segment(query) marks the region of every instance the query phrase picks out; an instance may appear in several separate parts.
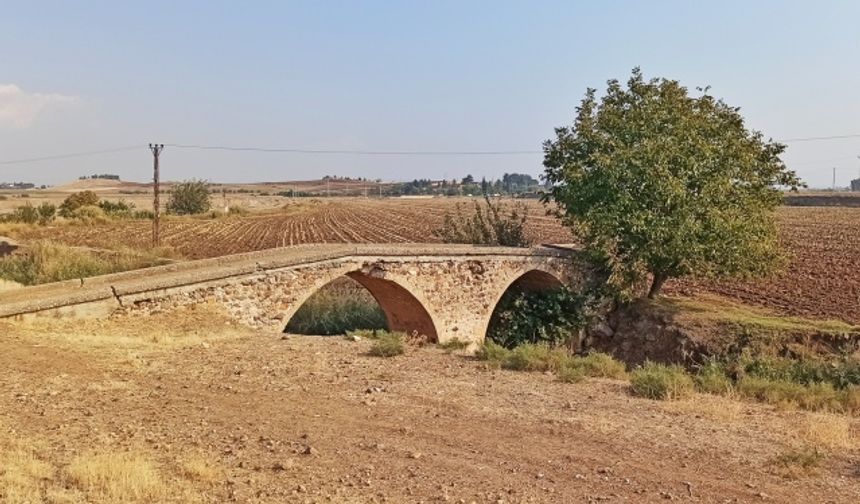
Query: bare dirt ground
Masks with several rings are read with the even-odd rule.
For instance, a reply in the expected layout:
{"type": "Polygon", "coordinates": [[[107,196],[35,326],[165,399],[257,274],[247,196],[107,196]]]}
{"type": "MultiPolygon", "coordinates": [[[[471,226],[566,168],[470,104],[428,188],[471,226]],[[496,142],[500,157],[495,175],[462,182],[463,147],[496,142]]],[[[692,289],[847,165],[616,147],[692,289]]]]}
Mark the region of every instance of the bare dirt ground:
{"type": "Polygon", "coordinates": [[[410,348],[406,355],[387,359],[367,356],[368,341],[351,342],[339,337],[288,337],[241,328],[229,323],[217,312],[206,307],[143,318],[109,321],[41,321],[0,325],[0,502],[476,502],[792,502],[860,502],[860,452],[857,419],[787,411],[705,395],[683,402],[656,402],[629,396],[625,382],[596,379],[567,385],[549,375],[489,370],[480,362],[432,347],[410,348]],[[124,475],[123,488],[110,487],[106,478],[84,477],[81,466],[98,475],[105,455],[127,454],[149,476],[133,487],[140,470],[124,475]],[[813,447],[825,455],[818,467],[798,471],[777,462],[802,447],[813,447]]]}

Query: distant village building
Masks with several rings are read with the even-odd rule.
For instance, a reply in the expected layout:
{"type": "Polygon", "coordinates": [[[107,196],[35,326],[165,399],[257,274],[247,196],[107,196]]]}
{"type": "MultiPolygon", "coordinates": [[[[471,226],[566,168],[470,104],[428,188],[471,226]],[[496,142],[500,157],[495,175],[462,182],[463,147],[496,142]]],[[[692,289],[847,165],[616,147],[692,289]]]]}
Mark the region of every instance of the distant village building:
{"type": "Polygon", "coordinates": [[[851,179],[850,185],[851,191],[856,192],[860,192],[860,178],[852,180],[851,179]]]}

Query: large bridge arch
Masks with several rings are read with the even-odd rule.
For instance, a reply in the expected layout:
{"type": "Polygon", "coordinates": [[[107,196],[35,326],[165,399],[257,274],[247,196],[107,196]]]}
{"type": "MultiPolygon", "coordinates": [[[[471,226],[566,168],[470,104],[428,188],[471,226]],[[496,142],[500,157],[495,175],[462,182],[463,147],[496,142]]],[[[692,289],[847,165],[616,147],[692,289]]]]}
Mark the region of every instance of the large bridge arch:
{"type": "Polygon", "coordinates": [[[379,274],[376,269],[360,264],[347,264],[322,271],[316,270],[307,287],[297,288],[302,283],[302,276],[279,281],[289,292],[294,293],[281,303],[281,311],[274,317],[286,325],[304,303],[313,295],[338,278],[345,277],[353,279],[365,288],[377,302],[385,315],[389,330],[410,333],[416,332],[425,336],[432,341],[438,341],[438,334],[435,321],[429,309],[430,305],[423,297],[420,289],[395,276],[379,274]]]}

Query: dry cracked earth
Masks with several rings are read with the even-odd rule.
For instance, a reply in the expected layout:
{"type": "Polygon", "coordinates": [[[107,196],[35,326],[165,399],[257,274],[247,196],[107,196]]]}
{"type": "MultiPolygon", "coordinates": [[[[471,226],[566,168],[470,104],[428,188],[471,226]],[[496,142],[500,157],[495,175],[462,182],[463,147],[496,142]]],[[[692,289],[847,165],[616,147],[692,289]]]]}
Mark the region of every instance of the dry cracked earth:
{"type": "Polygon", "coordinates": [[[432,347],[410,347],[404,356],[381,358],[366,355],[370,343],[335,337],[288,336],[253,331],[233,325],[215,310],[204,307],[144,318],[102,321],[41,321],[0,324],[0,502],[229,502],[274,503],[452,502],[456,503],[689,502],[739,503],[860,502],[860,449],[857,442],[857,419],[803,413],[705,395],[684,402],[657,402],[630,396],[625,382],[593,379],[577,384],[560,383],[552,375],[493,370],[470,357],[432,347]],[[109,488],[109,481],[82,478],[75,465],[106,453],[132,454],[148,468],[148,480],[133,488],[109,488]],[[824,457],[811,468],[785,466],[786,455],[812,446],[824,457]],[[837,431],[848,427],[848,439],[837,431]]]}

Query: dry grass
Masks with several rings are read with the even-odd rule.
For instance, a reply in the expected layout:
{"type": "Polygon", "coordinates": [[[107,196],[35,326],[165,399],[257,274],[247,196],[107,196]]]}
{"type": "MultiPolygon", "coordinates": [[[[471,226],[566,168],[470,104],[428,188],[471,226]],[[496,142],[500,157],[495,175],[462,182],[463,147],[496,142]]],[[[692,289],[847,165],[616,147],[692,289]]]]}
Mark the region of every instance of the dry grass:
{"type": "Polygon", "coordinates": [[[743,419],[743,415],[744,407],[743,403],[733,399],[707,394],[698,394],[690,398],[664,403],[664,408],[676,414],[698,416],[724,424],[732,425],[739,424],[743,419]]]}
{"type": "Polygon", "coordinates": [[[800,447],[802,448],[790,449],[785,451],[776,456],[771,462],[771,464],[776,473],[786,478],[793,479],[797,479],[802,477],[815,475],[819,473],[821,464],[825,457],[823,453],[816,449],[808,447],[800,447]]]}
{"type": "Polygon", "coordinates": [[[858,433],[854,431],[853,419],[844,415],[821,413],[812,413],[803,416],[798,425],[798,433],[801,439],[814,448],[831,450],[852,449],[860,448],[860,441],[858,441],[858,433]]]}
{"type": "Polygon", "coordinates": [[[9,323],[0,322],[0,331],[44,342],[49,341],[52,345],[69,346],[77,350],[122,353],[205,346],[213,342],[249,337],[254,334],[253,330],[234,322],[220,306],[206,304],[178,308],[172,311],[147,316],[145,323],[118,319],[98,320],[85,320],[34,318],[24,322],[9,323]]]}
{"type": "Polygon", "coordinates": [[[30,450],[21,445],[0,447],[0,502],[8,504],[15,504],[36,503],[41,501],[42,487],[54,476],[54,469],[52,465],[41,460],[30,450]]]}
{"type": "Polygon", "coordinates": [[[144,500],[156,500],[168,496],[168,488],[161,476],[154,462],[142,455],[130,452],[122,453],[101,453],[91,452],[75,458],[65,471],[71,482],[96,500],[105,500],[109,502],[132,502],[144,500]]]}
{"type": "Polygon", "coordinates": [[[664,298],[657,302],[667,307],[695,315],[700,318],[720,322],[731,322],[742,326],[787,331],[816,331],[824,333],[835,333],[839,334],[859,331],[860,327],[838,320],[824,320],[786,316],[771,312],[763,308],[759,308],[739,303],[726,298],[714,295],[700,294],[695,299],[689,298],[664,298]]]}

